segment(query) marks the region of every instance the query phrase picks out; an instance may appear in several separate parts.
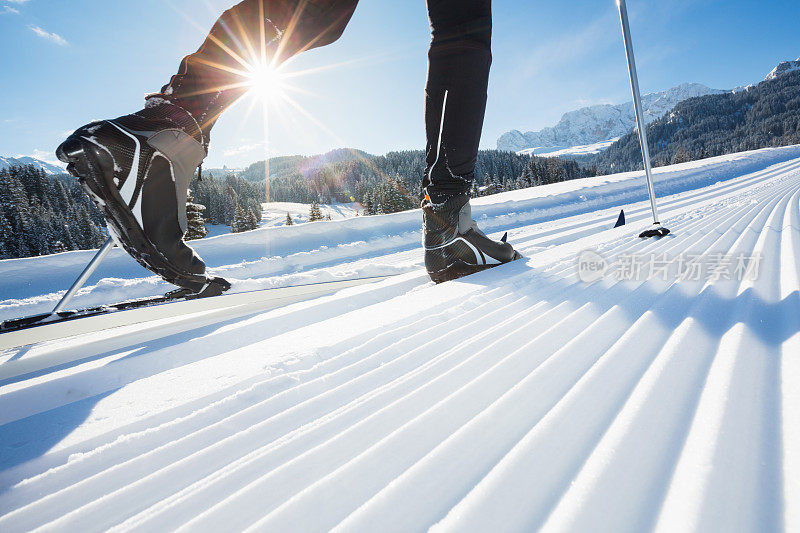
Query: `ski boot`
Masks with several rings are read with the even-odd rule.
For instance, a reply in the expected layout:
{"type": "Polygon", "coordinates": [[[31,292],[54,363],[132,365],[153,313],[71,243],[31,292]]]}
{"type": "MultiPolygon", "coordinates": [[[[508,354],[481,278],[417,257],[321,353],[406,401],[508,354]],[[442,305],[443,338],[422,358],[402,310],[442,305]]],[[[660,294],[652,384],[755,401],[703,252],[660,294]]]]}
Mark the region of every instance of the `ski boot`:
{"type": "Polygon", "coordinates": [[[196,120],[182,108],[162,100],[152,100],[142,111],[115,119],[94,122],[78,129],[59,146],[56,153],[61,161],[68,164],[67,171],[79,179],[82,186],[102,211],[111,237],[145,268],[159,275],[169,282],[204,296],[219,295],[231,286],[225,279],[206,276],[204,262],[183,239],[187,226],[186,203],[189,184],[194,172],[206,155],[202,133],[196,120]]]}
{"type": "Polygon", "coordinates": [[[423,243],[425,251],[425,263],[427,271],[434,282],[440,283],[458,278],[521,258],[520,254],[506,241],[507,235],[499,242],[491,240],[477,227],[477,223],[472,219],[469,197],[466,193],[453,196],[438,204],[432,203],[427,192],[422,204],[423,216],[423,243]]]}

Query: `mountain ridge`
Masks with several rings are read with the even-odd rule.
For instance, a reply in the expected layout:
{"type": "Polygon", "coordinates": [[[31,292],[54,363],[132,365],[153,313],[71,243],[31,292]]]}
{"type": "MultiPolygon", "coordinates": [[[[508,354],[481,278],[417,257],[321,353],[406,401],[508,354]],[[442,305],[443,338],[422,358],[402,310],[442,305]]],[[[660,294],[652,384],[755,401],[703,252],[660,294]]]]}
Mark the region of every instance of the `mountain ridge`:
{"type": "MultiPolygon", "coordinates": [[[[604,104],[587,107],[565,113],[557,125],[537,131],[531,131],[524,133],[518,130],[512,130],[500,136],[497,142],[497,149],[531,154],[556,153],[563,155],[571,155],[571,148],[605,143],[613,139],[625,136],[635,128],[635,121],[632,101],[617,105],[604,104]]],[[[717,94],[736,93],[750,89],[753,85],[726,90],[711,89],[699,83],[684,83],[668,90],[643,96],[646,123],[651,124],[682,102],[690,98],[717,94]]],[[[770,81],[787,74],[800,70],[800,56],[797,60],[780,62],[762,81],[770,81]]]]}
{"type": "MultiPolygon", "coordinates": [[[[497,142],[497,149],[517,152],[525,150],[531,153],[551,152],[577,146],[591,145],[623,136],[634,128],[635,122],[632,101],[621,104],[602,104],[586,107],[565,113],[557,125],[540,130],[523,133],[518,130],[512,130],[502,135],[497,142]]],[[[681,101],[689,98],[711,94],[722,94],[728,91],[710,88],[698,83],[684,83],[668,90],[644,95],[643,99],[646,121],[650,123],[661,117],[681,101]]]]}
{"type": "Polygon", "coordinates": [[[769,81],[788,73],[800,70],[800,56],[797,60],[791,61],[784,61],[780,63],[766,76],[765,81],[769,81]]]}
{"type": "Polygon", "coordinates": [[[39,169],[43,170],[50,175],[57,175],[66,173],[65,169],[44,161],[29,156],[13,157],[8,157],[0,156],[0,169],[6,169],[15,166],[19,166],[32,165],[39,169]]]}

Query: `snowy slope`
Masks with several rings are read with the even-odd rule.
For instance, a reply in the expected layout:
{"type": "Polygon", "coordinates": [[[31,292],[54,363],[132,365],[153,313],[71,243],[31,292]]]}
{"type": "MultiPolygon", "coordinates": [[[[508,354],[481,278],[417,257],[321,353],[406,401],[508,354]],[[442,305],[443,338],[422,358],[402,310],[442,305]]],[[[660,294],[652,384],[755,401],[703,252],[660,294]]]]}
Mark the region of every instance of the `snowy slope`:
{"type": "MultiPolygon", "coordinates": [[[[247,238],[283,231],[307,254],[304,275],[329,276],[379,266],[408,272],[386,281],[274,311],[221,321],[188,316],[178,322],[136,326],[3,353],[0,362],[0,531],[22,531],[44,526],[67,531],[140,530],[388,531],[530,531],[542,528],[547,531],[758,531],[800,528],[800,234],[800,147],[787,147],[659,169],[663,220],[674,235],[658,241],[636,239],[634,234],[649,221],[640,175],[620,175],[504,194],[476,201],[478,217],[491,232],[511,228],[510,237],[527,259],[455,282],[434,287],[419,270],[417,212],[329,223],[325,231],[344,244],[360,236],[371,258],[325,247],[320,224],[255,231],[247,238]],[[611,274],[591,285],[579,280],[575,261],[589,250],[618,267],[628,258],[759,256],[757,276],[677,281],[677,275],[640,276],[623,282],[611,274]],[[621,206],[630,225],[610,230],[621,206]],[[391,235],[381,250],[371,250],[381,232],[391,235]]],[[[216,240],[231,256],[246,248],[238,235],[216,240]]]]}
{"type": "MultiPolygon", "coordinates": [[[[300,224],[307,223],[309,218],[311,205],[307,204],[291,202],[270,202],[262,204],[262,217],[259,227],[264,228],[286,226],[287,212],[291,217],[294,224],[300,224]]],[[[330,216],[331,220],[341,220],[357,216],[364,209],[359,203],[349,203],[347,204],[319,204],[320,210],[323,217],[330,216]]],[[[205,224],[209,232],[208,237],[214,237],[231,233],[231,227],[224,225],[205,224]]]]}
{"type": "MultiPolygon", "coordinates": [[[[547,153],[574,147],[596,144],[626,135],[634,128],[635,120],[632,101],[618,105],[603,104],[584,108],[566,113],[557,125],[539,131],[523,133],[517,130],[513,130],[501,136],[497,143],[497,149],[517,152],[525,150],[534,153],[547,153]]],[[[722,93],[726,91],[711,89],[701,84],[687,83],[662,92],[643,95],[642,102],[647,123],[654,121],[672,109],[680,102],[692,97],[722,93]]]]}
{"type": "MultiPolygon", "coordinates": [[[[269,202],[262,205],[262,216],[261,227],[273,227],[285,225],[287,212],[292,218],[294,223],[299,224],[308,222],[311,205],[307,204],[290,202],[269,202]]],[[[355,217],[363,208],[360,204],[354,203],[346,204],[319,204],[320,210],[323,217],[330,216],[331,220],[342,220],[348,218],[355,217]]]]}
{"type": "Polygon", "coordinates": [[[587,145],[566,147],[538,147],[521,150],[517,152],[520,155],[537,155],[543,157],[583,156],[597,154],[603,151],[609,147],[620,138],[614,138],[587,145]]]}

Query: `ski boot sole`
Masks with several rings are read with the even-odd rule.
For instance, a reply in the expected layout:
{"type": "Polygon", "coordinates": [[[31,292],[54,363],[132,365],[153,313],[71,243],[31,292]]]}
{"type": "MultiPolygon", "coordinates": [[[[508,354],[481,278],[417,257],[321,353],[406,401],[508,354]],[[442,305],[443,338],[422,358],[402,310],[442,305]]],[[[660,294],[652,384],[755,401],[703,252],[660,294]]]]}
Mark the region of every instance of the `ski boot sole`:
{"type": "MultiPolygon", "coordinates": [[[[467,263],[463,260],[459,260],[442,270],[437,272],[429,272],[429,275],[434,283],[438,284],[458,279],[509,263],[503,263],[491,265],[475,265],[467,263]]],[[[518,252],[515,252],[515,256],[510,262],[523,258],[518,252]]]]}
{"type": "Polygon", "coordinates": [[[110,154],[104,149],[77,135],[72,135],[57,148],[56,154],[60,161],[67,163],[67,171],[78,180],[84,190],[92,199],[103,214],[116,242],[124,248],[127,253],[146,269],[155,273],[170,283],[186,288],[197,293],[206,291],[222,293],[230,288],[230,284],[222,278],[214,278],[183,272],[173,266],[155,247],[147,238],[131,210],[119,194],[114,179],[114,161],[110,154]]]}

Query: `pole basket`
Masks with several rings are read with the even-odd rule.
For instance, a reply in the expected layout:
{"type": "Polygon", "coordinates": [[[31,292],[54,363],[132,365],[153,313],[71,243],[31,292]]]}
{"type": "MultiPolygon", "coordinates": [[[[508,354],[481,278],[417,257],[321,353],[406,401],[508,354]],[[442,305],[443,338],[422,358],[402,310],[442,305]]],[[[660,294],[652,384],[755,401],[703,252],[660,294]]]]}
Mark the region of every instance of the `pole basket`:
{"type": "Polygon", "coordinates": [[[670,230],[664,227],[659,224],[656,224],[655,227],[646,230],[639,235],[640,238],[659,238],[664,237],[670,234],[670,230]]]}

